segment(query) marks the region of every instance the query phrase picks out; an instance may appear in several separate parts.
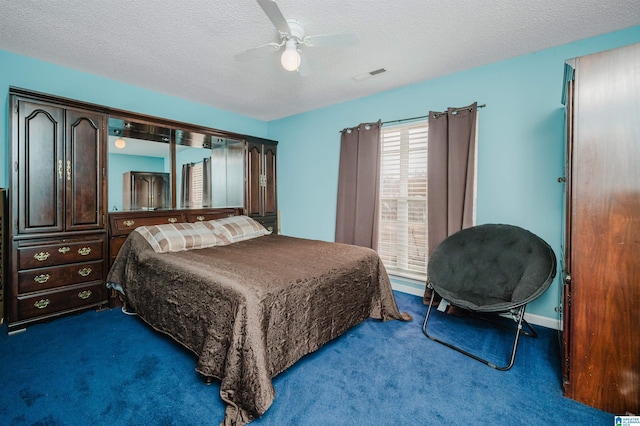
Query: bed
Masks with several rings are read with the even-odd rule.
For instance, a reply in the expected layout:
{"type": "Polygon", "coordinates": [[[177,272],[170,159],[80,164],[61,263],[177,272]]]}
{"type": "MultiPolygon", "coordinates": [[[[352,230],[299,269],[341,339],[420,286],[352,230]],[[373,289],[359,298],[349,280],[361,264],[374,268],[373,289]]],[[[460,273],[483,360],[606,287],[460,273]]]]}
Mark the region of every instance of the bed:
{"type": "Polygon", "coordinates": [[[220,379],[220,395],[226,405],[224,425],[243,425],[264,414],[276,397],[271,379],[304,356],[368,318],[384,320],[411,320],[410,315],[398,311],[387,274],[376,252],[362,247],[269,234],[260,224],[245,216],[194,224],[181,224],[140,227],[126,239],[107,277],[108,286],[117,288],[125,295],[127,303],[151,327],[170,336],[197,355],[197,369],[204,377],[220,379]]]}

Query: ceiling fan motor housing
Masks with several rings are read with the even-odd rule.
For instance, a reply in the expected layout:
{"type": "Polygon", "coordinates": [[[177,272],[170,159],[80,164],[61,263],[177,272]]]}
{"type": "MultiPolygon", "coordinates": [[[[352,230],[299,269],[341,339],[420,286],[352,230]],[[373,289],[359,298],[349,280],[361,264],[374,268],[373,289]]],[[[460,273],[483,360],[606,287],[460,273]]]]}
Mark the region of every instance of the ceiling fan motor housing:
{"type": "Polygon", "coordinates": [[[290,29],[290,34],[281,33],[282,39],[286,41],[292,39],[296,41],[296,44],[303,42],[304,37],[305,33],[303,25],[299,21],[291,19],[286,19],[287,23],[290,29]]]}

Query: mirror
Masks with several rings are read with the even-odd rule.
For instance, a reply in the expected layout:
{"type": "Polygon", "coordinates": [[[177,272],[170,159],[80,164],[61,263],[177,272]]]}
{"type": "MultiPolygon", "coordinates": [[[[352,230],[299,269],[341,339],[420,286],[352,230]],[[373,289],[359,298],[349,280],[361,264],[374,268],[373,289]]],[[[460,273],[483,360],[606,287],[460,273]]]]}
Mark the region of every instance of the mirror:
{"type": "Polygon", "coordinates": [[[157,125],[143,120],[111,116],[109,120],[108,147],[108,185],[109,211],[148,210],[172,208],[172,174],[175,169],[175,192],[177,208],[202,208],[243,207],[245,203],[245,142],[240,139],[230,139],[209,133],[157,125]],[[171,148],[175,146],[175,168],[172,164],[171,148]]]}
{"type": "Polygon", "coordinates": [[[240,207],[244,206],[244,145],[242,141],[216,137],[208,134],[177,130],[175,134],[176,148],[176,171],[178,208],[240,207]]]}
{"type": "Polygon", "coordinates": [[[212,144],[212,164],[213,172],[212,177],[213,181],[212,188],[212,207],[243,207],[245,203],[245,174],[244,170],[245,164],[245,145],[243,141],[227,139],[215,138],[212,144]]]}
{"type": "Polygon", "coordinates": [[[171,208],[171,129],[156,126],[145,123],[114,117],[109,117],[108,146],[108,193],[109,211],[136,210],[152,210],[166,208],[171,208]]]}

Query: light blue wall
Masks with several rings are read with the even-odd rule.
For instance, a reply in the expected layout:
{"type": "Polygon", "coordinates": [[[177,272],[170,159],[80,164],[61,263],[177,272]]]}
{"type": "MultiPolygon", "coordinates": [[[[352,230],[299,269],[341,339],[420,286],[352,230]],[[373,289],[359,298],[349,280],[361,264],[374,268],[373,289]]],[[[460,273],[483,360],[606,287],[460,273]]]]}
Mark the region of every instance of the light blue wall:
{"type": "Polygon", "coordinates": [[[263,137],[267,135],[268,123],[238,114],[210,107],[153,91],[52,64],[9,52],[0,49],[0,118],[0,187],[5,187],[9,184],[7,166],[9,133],[8,94],[10,86],[22,88],[44,93],[135,112],[204,126],[226,131],[263,137]]]}
{"type": "MultiPolygon", "coordinates": [[[[334,241],[339,153],[339,130],[362,122],[385,121],[425,115],[431,110],[440,111],[449,106],[463,106],[476,102],[488,105],[479,111],[479,133],[477,223],[507,223],[519,225],[539,235],[551,245],[559,259],[563,256],[561,251],[564,186],[556,181],[564,172],[564,111],[560,102],[562,88],[564,63],[567,59],[640,41],[640,26],[515,58],[360,99],[274,121],[269,124],[269,138],[279,140],[278,175],[279,206],[282,232],[289,235],[334,241]]],[[[556,319],[560,285],[559,273],[551,289],[528,307],[528,313],[556,319]]],[[[378,78],[393,78],[393,68],[390,74],[378,78]]]]}
{"type": "MultiPolygon", "coordinates": [[[[279,205],[283,234],[332,241],[334,237],[340,130],[363,122],[399,119],[427,114],[429,110],[441,110],[449,106],[467,105],[475,101],[488,104],[481,111],[479,125],[478,223],[498,222],[518,224],[535,232],[551,244],[560,259],[561,255],[563,204],[563,187],[556,179],[564,174],[563,127],[563,110],[560,104],[563,64],[566,59],[633,43],[640,42],[640,26],[625,30],[500,62],[360,99],[266,123],[240,115],[7,52],[0,51],[0,106],[0,152],[0,187],[8,185],[8,88],[13,86],[103,105],[234,132],[279,140],[278,173],[279,205]]],[[[557,318],[554,308],[558,305],[559,281],[557,277],[552,288],[528,308],[528,312],[548,318],[557,318]]],[[[380,78],[394,78],[391,73],[380,78]]]]}

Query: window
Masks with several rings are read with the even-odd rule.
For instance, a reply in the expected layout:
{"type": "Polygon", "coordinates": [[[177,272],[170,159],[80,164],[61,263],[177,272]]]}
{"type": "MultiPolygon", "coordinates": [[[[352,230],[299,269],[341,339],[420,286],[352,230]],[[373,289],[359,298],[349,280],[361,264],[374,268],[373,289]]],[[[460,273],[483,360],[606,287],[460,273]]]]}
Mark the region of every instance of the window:
{"type": "Polygon", "coordinates": [[[390,274],[421,280],[426,280],[427,246],[427,155],[428,125],[425,121],[408,124],[382,128],[381,139],[380,209],[378,244],[378,252],[386,268],[390,274]]]}
{"type": "Polygon", "coordinates": [[[189,197],[190,197],[190,206],[199,208],[202,207],[203,201],[203,162],[193,163],[191,170],[191,185],[189,197]]]}

